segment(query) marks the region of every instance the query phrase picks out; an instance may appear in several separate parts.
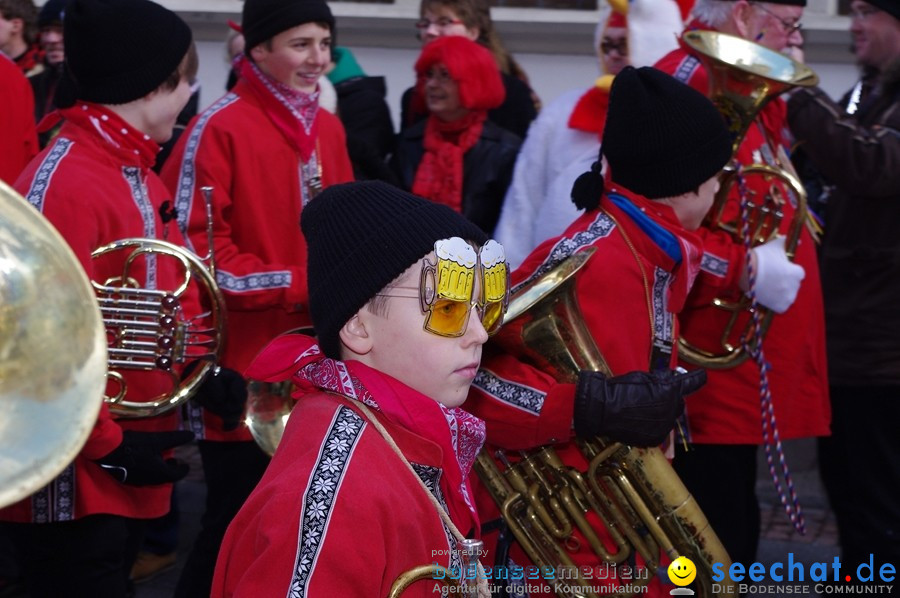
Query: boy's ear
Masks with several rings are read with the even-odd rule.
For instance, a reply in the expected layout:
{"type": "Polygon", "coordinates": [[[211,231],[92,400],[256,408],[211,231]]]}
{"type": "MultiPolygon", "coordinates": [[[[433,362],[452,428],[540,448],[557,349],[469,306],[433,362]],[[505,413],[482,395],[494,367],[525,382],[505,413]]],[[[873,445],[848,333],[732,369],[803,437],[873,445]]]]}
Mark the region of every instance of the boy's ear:
{"type": "Polygon", "coordinates": [[[259,44],[250,49],[250,56],[255,63],[259,63],[265,59],[267,54],[265,44],[259,44]]]}
{"type": "Polygon", "coordinates": [[[339,337],[342,343],[352,352],[359,355],[363,355],[369,353],[372,348],[373,340],[366,326],[366,319],[361,310],[342,326],[339,332],[339,337]]]}

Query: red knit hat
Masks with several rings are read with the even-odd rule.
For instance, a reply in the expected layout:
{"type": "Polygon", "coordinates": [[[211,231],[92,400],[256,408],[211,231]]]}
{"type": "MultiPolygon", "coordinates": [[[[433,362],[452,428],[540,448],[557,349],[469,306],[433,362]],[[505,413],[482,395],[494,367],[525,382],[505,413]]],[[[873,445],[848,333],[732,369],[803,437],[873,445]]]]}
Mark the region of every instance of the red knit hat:
{"type": "Polygon", "coordinates": [[[416,92],[419,97],[424,97],[425,74],[436,64],[443,64],[459,88],[460,102],[468,110],[489,110],[501,105],[505,97],[505,91],[497,64],[489,50],[463,36],[445,36],[428,43],[424,46],[421,54],[414,67],[417,75],[416,92]]]}

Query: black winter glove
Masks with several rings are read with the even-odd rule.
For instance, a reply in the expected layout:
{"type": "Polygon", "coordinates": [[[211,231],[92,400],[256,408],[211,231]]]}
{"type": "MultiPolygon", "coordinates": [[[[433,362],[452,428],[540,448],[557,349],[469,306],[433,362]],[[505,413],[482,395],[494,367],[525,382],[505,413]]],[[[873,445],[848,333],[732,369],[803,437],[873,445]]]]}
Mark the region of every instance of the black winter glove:
{"type": "Polygon", "coordinates": [[[580,439],[601,436],[633,446],[646,447],[659,445],[674,426],[676,419],[683,413],[685,396],[699,389],[707,381],[704,369],[683,374],[672,371],[642,372],[637,371],[610,378],[598,372],[586,371],[580,372],[577,383],[575,400],[574,423],[576,434],[580,439]]]}
{"type": "MultiPolygon", "coordinates": [[[[237,371],[227,368],[220,368],[215,369],[215,374],[209,375],[199,388],[193,398],[204,408],[222,418],[224,431],[234,430],[240,425],[245,408],[248,395],[247,390],[247,382],[237,371]]],[[[195,360],[185,368],[184,376],[188,376],[199,362],[195,360]]]]}
{"type": "Polygon", "coordinates": [[[178,481],[186,476],[190,466],[173,458],[163,459],[161,452],[188,443],[194,439],[194,433],[187,431],[150,432],[125,430],[121,444],[106,456],[96,460],[106,472],[122,483],[134,486],[148,486],[178,481]]]}

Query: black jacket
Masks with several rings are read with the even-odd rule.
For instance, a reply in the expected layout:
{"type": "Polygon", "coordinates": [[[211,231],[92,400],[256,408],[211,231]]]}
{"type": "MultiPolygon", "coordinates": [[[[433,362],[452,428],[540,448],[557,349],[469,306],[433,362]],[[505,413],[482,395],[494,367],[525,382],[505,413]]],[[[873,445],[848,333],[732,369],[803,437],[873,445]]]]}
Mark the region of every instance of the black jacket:
{"type": "Polygon", "coordinates": [[[812,162],[835,188],[827,199],[825,232],[821,249],[821,274],[825,307],[829,378],[833,385],[900,385],[900,310],[896,307],[900,293],[900,127],[900,61],[899,57],[885,72],[864,82],[856,111],[852,115],[844,112],[851,95],[846,95],[838,106],[822,90],[815,88],[794,92],[788,104],[788,117],[791,129],[812,162]]]}
{"type": "MultiPolygon", "coordinates": [[[[498,220],[502,203],[511,180],[516,159],[521,143],[520,138],[489,121],[485,121],[478,143],[465,153],[463,160],[463,186],[462,213],[490,236],[498,220]]],[[[424,130],[426,121],[420,121],[400,133],[395,153],[392,160],[392,166],[403,188],[411,190],[419,164],[424,154],[424,130]]]]}

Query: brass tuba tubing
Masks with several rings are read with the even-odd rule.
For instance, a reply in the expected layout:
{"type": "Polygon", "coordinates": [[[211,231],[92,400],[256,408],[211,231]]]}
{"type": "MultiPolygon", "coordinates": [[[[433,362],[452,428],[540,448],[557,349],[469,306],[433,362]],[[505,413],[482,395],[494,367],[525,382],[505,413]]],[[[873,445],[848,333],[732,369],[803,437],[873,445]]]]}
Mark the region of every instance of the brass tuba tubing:
{"type": "MultiPolygon", "coordinates": [[[[698,56],[709,74],[710,88],[708,96],[724,116],[732,136],[732,152],[736,155],[750,126],[768,103],[789,89],[815,85],[819,78],[810,68],[784,55],[739,37],[712,31],[687,31],[682,39],[698,56]]],[[[749,204],[750,241],[753,246],[767,242],[777,234],[784,214],[783,209],[787,200],[778,183],[796,200],[796,207],[786,235],[785,248],[789,257],[793,257],[807,215],[805,190],[782,151],[779,156],[774,156],[775,165],[751,164],[740,168],[743,177],[762,177],[768,189],[759,202],[744,198],[749,204]]],[[[731,312],[716,346],[704,346],[684,335],[679,340],[679,356],[687,362],[707,368],[716,369],[735,367],[750,357],[746,347],[753,347],[755,337],[750,318],[745,317],[751,307],[749,300],[743,297],[738,302],[715,299],[711,306],[731,312]],[[742,330],[736,330],[738,320],[743,317],[748,321],[742,330]]],[[[732,161],[720,175],[720,187],[704,224],[710,228],[725,231],[738,243],[743,243],[741,221],[725,220],[724,213],[739,172],[732,161]]],[[[772,311],[760,305],[762,334],[766,333],[774,315],[772,311]]]]}
{"type": "MultiPolygon", "coordinates": [[[[712,584],[712,563],[720,562],[727,568],[731,560],[695,502],[658,448],[634,448],[597,438],[589,441],[575,440],[590,465],[584,473],[566,466],[552,447],[546,446],[530,451],[519,462],[511,464],[504,456],[496,461],[483,450],[476,460],[475,469],[498,506],[510,530],[533,562],[540,567],[578,572],[560,539],[554,527],[563,527],[557,517],[550,526],[532,500],[541,495],[553,511],[560,504],[568,526],[581,529],[600,562],[637,552],[652,572],[659,566],[662,553],[672,559],[684,554],[697,566],[697,594],[703,598],[734,593],[730,583],[712,584]],[[596,549],[595,541],[602,546],[598,532],[587,528],[586,510],[593,510],[619,546],[617,553],[596,549]]],[[[515,290],[508,310],[508,319],[527,318],[522,325],[521,350],[525,359],[565,382],[574,382],[580,370],[611,372],[584,323],[574,291],[574,276],[596,250],[588,249],[575,254],[541,276],[515,290]]],[[[553,585],[558,596],[593,596],[581,575],[553,585]],[[568,592],[564,585],[575,586],[582,591],[568,592]]],[[[635,581],[636,592],[654,576],[650,575],[635,581]]]]}

